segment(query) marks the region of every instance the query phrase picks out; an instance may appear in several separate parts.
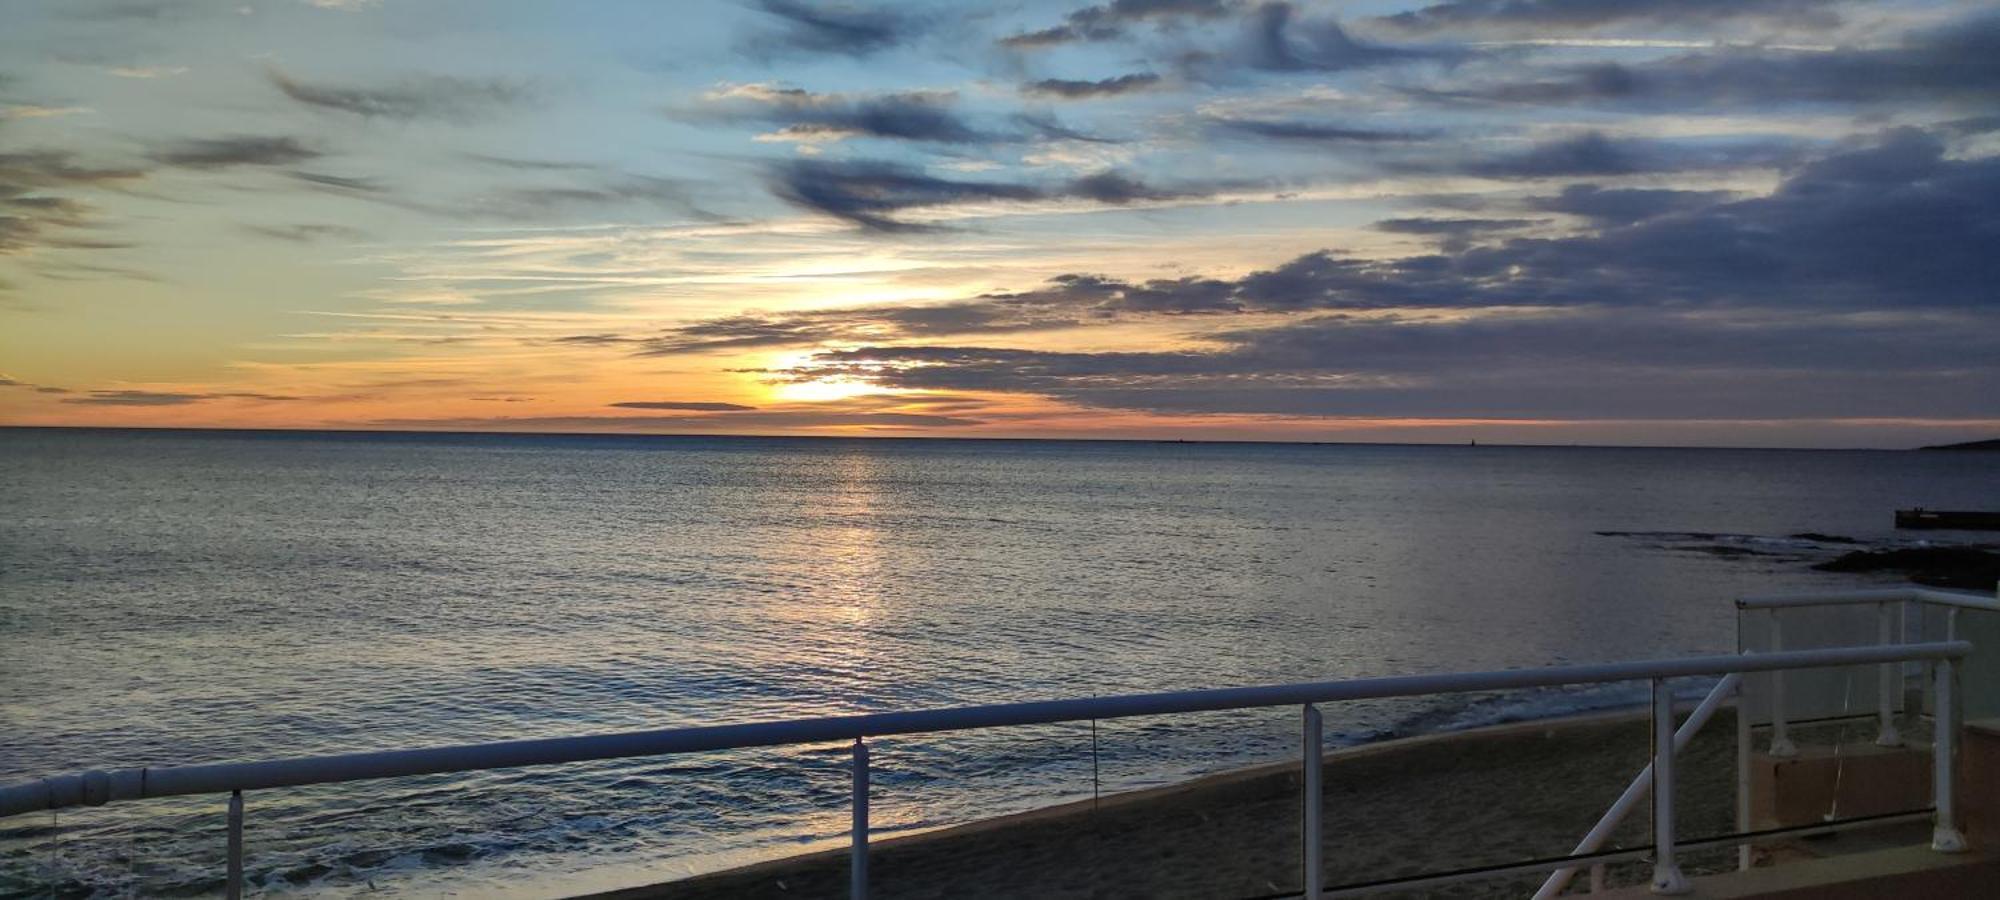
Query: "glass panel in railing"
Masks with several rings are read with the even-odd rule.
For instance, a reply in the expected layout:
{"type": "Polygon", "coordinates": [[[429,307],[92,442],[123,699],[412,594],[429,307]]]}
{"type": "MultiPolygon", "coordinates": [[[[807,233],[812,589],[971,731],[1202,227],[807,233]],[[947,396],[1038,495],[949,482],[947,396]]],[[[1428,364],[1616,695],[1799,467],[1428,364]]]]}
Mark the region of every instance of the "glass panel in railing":
{"type": "MultiPolygon", "coordinates": [[[[847,741],[617,761],[613,771],[592,774],[597,809],[575,808],[563,817],[570,820],[571,884],[597,891],[647,886],[649,897],[733,897],[747,894],[786,893],[798,896],[844,896],[848,888],[854,749],[847,741]]],[[[872,746],[869,775],[880,775],[872,746]]],[[[574,888],[552,893],[572,895],[588,892],[574,888]]]]}
{"type": "MultiPolygon", "coordinates": [[[[1740,649],[1750,652],[1872,646],[1882,643],[1884,616],[1888,616],[1889,643],[1902,643],[1903,603],[1867,603],[1742,610],[1738,617],[1740,649]]],[[[1874,700],[1880,687],[1877,668],[1869,667],[1863,672],[1844,672],[1835,669],[1807,668],[1789,671],[1782,675],[1756,674],[1747,677],[1745,707],[1759,727],[1771,725],[1780,711],[1787,721],[1801,722],[1845,714],[1854,695],[1874,700]],[[1782,691],[1782,710],[1773,707],[1777,693],[1782,691]]],[[[1899,711],[1906,701],[1898,689],[1893,701],[1899,711]]]]}
{"type": "Polygon", "coordinates": [[[1971,642],[1974,648],[1972,654],[1961,662],[1958,681],[1962,720],[1969,721],[2000,717],[2000,612],[1966,609],[1958,613],[1954,631],[1958,638],[1971,642]]]}
{"type": "Polygon", "coordinates": [[[224,796],[156,800],[25,814],[0,820],[0,897],[139,897],[220,894],[225,880],[225,800],[224,796]]]}
{"type": "Polygon", "coordinates": [[[1256,897],[1300,891],[1303,881],[1302,822],[1305,796],[1302,791],[1303,707],[1284,706],[1138,718],[1105,723],[1101,731],[1102,780],[1108,793],[1101,814],[1121,837],[1112,848],[1126,877],[1142,879],[1147,895],[1165,897],[1256,897]]]}
{"type": "Polygon", "coordinates": [[[1300,871],[1298,757],[1298,712],[1284,709],[1147,717],[965,732],[938,739],[879,742],[873,806],[880,830],[871,853],[871,886],[882,896],[1000,895],[1053,896],[1243,897],[1298,890],[1300,871]]]}
{"type": "MultiPolygon", "coordinates": [[[[1928,843],[1931,799],[1932,728],[1928,718],[1898,702],[1902,694],[1893,682],[1905,673],[1903,664],[1830,667],[1815,672],[1823,694],[1804,716],[1783,722],[1787,745],[1774,752],[1771,738],[1779,726],[1759,724],[1751,733],[1750,752],[1742,759],[1749,832],[1761,835],[1750,853],[1752,865],[1768,866],[1890,847],[1928,843]],[[1885,670],[1893,681],[1886,729],[1880,687],[1885,670]]],[[[1692,824],[1683,831],[1691,842],[1724,837],[1734,829],[1706,831],[1692,824]]],[[[1684,767],[1690,780],[1715,778],[1705,762],[1692,761],[1684,767]]],[[[1787,688],[1795,673],[1786,672],[1787,688]]]]}
{"type": "Polygon", "coordinates": [[[873,775],[870,812],[874,827],[868,863],[871,895],[887,897],[981,896],[1042,896],[1077,890],[1087,896],[1103,873],[1105,822],[1094,814],[1091,726],[1087,722],[999,728],[871,740],[873,775]]]}

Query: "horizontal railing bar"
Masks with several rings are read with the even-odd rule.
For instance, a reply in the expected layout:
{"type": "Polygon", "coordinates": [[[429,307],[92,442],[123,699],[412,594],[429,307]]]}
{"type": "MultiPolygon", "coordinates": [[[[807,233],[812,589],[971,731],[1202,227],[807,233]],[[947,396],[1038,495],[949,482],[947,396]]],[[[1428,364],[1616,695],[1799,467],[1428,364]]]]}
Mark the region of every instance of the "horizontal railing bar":
{"type": "Polygon", "coordinates": [[[1972,648],[1966,641],[1830,648],[1466,673],[1396,676],[1309,683],[1142,694],[747,723],[246,762],[122,770],[56,777],[0,789],[0,816],[113,801],[337,783],[385,778],[745,748],[846,741],[869,737],[1059,723],[1076,721],[1577,684],[1923,660],[1963,658],[1972,648]]]}
{"type": "Polygon", "coordinates": [[[1892,602],[1912,602],[2000,612],[2000,600],[1979,593],[1915,587],[1871,589],[1743,597],[1735,601],[1738,609],[1754,609],[1849,605],[1892,602]]]}

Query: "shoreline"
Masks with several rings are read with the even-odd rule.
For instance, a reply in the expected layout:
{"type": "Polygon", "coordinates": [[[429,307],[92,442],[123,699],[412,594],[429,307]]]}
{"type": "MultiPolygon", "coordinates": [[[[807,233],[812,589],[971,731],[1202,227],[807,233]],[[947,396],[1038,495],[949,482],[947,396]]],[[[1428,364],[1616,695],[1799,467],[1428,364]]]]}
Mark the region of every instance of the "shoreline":
{"type": "MultiPolygon", "coordinates": [[[[1237,768],[1170,784],[1087,798],[870,841],[871,897],[996,893],[1059,897],[1146,896],[1253,896],[1298,890],[1300,763],[1295,760],[1237,768]]],[[[1322,759],[1328,886],[1568,853],[1648,760],[1650,723],[1646,713],[1626,708],[1397,738],[1327,751],[1322,759]]],[[[580,895],[575,900],[654,900],[660,898],[845,896],[849,850],[843,845],[659,883],[580,895]]],[[[1733,712],[1724,709],[1685,751],[1680,793],[1684,834],[1719,833],[1733,826],[1733,712]]],[[[1450,896],[1517,895],[1543,878],[1533,874],[1448,886],[1450,896]]],[[[1650,803],[1642,803],[1614,835],[1614,844],[1646,844],[1650,803]]]]}

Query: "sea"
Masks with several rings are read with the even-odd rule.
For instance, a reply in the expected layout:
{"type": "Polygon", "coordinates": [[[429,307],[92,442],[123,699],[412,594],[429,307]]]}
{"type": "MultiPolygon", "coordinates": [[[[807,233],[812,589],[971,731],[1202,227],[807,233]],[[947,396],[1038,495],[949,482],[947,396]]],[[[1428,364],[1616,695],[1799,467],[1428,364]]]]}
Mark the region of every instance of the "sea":
{"type": "MultiPolygon", "coordinates": [[[[0,429],[0,784],[98,769],[260,759],[984,703],[1728,652],[1735,650],[1734,596],[1896,582],[1896,576],[1822,573],[1811,564],[1853,549],[1932,539],[1891,528],[1896,507],[2000,509],[2000,468],[1992,454],[1935,452],[287,432],[0,429]]],[[[650,883],[840,844],[848,824],[848,748],[816,744],[254,792],[246,796],[247,873],[253,890],[270,895],[552,896],[650,883]]],[[[1298,711],[1281,708],[875,740],[873,817],[880,836],[921,830],[1297,755],[1298,711]]],[[[150,800],[0,819],[0,896],[197,896],[222,887],[224,797],[150,800]]],[[[1641,684],[1328,705],[1328,743],[1345,744],[1635,703],[1641,684]]]]}

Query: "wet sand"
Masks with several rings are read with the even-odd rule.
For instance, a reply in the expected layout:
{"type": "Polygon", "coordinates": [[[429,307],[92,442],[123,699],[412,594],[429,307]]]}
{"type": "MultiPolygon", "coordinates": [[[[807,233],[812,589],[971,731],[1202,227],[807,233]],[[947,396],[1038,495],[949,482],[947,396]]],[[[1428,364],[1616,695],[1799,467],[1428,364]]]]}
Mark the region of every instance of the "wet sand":
{"type": "MultiPolygon", "coordinates": [[[[1017,896],[1049,898],[1258,897],[1300,890],[1300,776],[1297,762],[1234,771],[1175,785],[1056,806],[908,836],[879,839],[871,845],[871,897],[1017,896]]],[[[1326,754],[1324,774],[1324,855],[1327,887],[1567,854],[1648,760],[1650,723],[1637,713],[1516,724],[1383,742],[1326,754]]],[[[845,849],[792,857],[658,885],[593,895],[594,900],[845,897],[849,875],[845,849]]],[[[1682,755],[1678,792],[1681,839],[1727,833],[1733,824],[1734,714],[1724,709],[1682,755]]],[[[1541,880],[1533,874],[1432,887],[1412,896],[1522,896],[1541,880]]],[[[1643,801],[1615,836],[1614,847],[1648,844],[1651,803],[1643,801]]],[[[1734,851],[1713,851],[1683,859],[1691,873],[1727,867],[1734,851]]],[[[1643,863],[1612,866],[1613,883],[1643,883],[1647,870],[1643,863]]]]}

